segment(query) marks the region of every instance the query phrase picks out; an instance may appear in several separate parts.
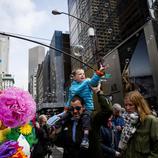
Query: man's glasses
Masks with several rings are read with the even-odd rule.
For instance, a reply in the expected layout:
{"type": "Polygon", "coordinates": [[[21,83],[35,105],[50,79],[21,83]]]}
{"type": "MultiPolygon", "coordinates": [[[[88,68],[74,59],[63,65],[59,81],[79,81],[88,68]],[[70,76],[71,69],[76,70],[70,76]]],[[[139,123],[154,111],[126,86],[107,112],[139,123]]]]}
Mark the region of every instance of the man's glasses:
{"type": "Polygon", "coordinates": [[[71,105],[70,110],[70,111],[74,111],[75,110],[80,111],[82,107],[78,106],[72,107],[71,105]]]}

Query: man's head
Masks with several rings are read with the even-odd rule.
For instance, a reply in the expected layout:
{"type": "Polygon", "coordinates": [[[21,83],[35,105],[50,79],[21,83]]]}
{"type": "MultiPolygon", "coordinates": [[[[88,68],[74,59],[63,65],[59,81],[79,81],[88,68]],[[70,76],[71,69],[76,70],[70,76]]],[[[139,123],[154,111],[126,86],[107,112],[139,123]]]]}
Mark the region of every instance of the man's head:
{"type": "Polygon", "coordinates": [[[43,114],[39,116],[39,122],[40,126],[42,126],[46,124],[47,122],[47,116],[43,114]]]}
{"type": "Polygon", "coordinates": [[[78,118],[79,119],[82,114],[83,113],[85,109],[84,106],[84,102],[82,98],[78,96],[74,96],[71,101],[70,104],[71,107],[70,107],[73,117],[78,118]]]}
{"type": "Polygon", "coordinates": [[[81,81],[85,80],[85,74],[84,70],[79,68],[80,69],[77,69],[72,73],[73,77],[73,79],[77,81],[78,82],[83,82],[81,81]]]}
{"type": "Polygon", "coordinates": [[[116,103],[113,105],[113,112],[114,116],[118,116],[124,111],[124,107],[123,109],[120,104],[116,103]]]}

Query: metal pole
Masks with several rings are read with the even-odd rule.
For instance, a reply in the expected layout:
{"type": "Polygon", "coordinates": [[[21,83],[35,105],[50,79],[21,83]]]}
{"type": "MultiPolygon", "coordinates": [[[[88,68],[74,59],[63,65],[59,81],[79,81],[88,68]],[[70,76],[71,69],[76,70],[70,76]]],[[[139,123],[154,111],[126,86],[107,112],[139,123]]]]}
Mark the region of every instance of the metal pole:
{"type": "Polygon", "coordinates": [[[75,16],[68,13],[62,12],[60,13],[63,14],[64,14],[74,18],[90,26],[90,27],[94,27],[94,26],[87,22],[75,16]]]}
{"type": "Polygon", "coordinates": [[[74,18],[90,26],[91,27],[92,27],[94,26],[89,23],[71,14],[65,12],[61,12],[57,10],[52,10],[52,14],[55,15],[59,15],[64,14],[74,18]]]}
{"type": "Polygon", "coordinates": [[[19,39],[27,41],[34,43],[39,44],[43,46],[47,47],[54,50],[59,51],[59,52],[64,54],[80,62],[93,70],[96,71],[95,69],[88,64],[75,57],[68,53],[54,47],[48,45],[40,42],[38,41],[33,40],[19,36],[10,34],[11,33],[0,32],[1,35],[7,36],[19,39]]]}

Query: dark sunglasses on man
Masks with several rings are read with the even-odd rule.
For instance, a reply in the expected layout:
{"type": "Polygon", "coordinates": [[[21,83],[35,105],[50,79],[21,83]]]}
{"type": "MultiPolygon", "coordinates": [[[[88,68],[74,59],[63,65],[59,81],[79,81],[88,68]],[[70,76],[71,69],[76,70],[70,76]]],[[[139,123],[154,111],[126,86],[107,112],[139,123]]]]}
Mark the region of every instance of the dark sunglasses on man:
{"type": "Polygon", "coordinates": [[[72,107],[71,105],[70,110],[70,111],[74,111],[75,110],[80,111],[82,107],[78,106],[72,107]]]}

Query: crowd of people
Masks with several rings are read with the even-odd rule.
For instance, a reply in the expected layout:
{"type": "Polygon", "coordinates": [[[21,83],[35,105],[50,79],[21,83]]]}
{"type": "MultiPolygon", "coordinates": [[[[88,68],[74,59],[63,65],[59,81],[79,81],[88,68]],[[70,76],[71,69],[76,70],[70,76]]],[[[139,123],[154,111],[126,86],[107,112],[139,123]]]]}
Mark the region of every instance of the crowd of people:
{"type": "Polygon", "coordinates": [[[158,158],[158,118],[154,116],[146,101],[140,92],[136,91],[132,91],[126,94],[124,98],[124,109],[120,104],[116,103],[112,105],[111,101],[105,96],[101,90],[99,83],[101,77],[106,74],[104,72],[106,68],[102,66],[93,76],[90,80],[86,78],[83,69],[78,69],[72,74],[74,75],[73,79],[74,79],[70,87],[70,93],[69,98],[65,106],[64,111],[59,117],[64,118],[60,123],[58,121],[58,126],[54,125],[47,127],[49,130],[45,142],[51,142],[54,146],[54,144],[64,148],[63,158],[79,158],[88,157],[97,158],[95,157],[104,158],[115,158],[119,157],[124,158],[158,158]],[[93,98],[92,96],[94,92],[97,94],[100,108],[98,111],[94,111],[93,98]]]}
{"type": "MultiPolygon", "coordinates": [[[[125,108],[124,110],[119,104],[112,105],[110,101],[106,97],[100,89],[97,94],[101,109],[95,113],[92,114],[91,121],[91,125],[88,137],[89,139],[89,144],[88,148],[82,145],[82,140],[84,136],[84,130],[82,124],[85,113],[85,105],[84,100],[80,97],[76,95],[71,99],[70,106],[69,114],[68,116],[62,124],[56,128],[54,126],[51,135],[51,137],[47,135],[48,137],[45,141],[46,143],[50,142],[56,145],[64,148],[63,158],[75,158],[88,157],[97,158],[95,157],[104,158],[115,158],[119,157],[126,158],[158,158],[158,118],[153,115],[147,103],[141,94],[137,91],[132,91],[127,94],[126,95],[124,100],[125,108]]],[[[43,151],[47,151],[45,148],[43,151]]]]}
{"type": "MultiPolygon", "coordinates": [[[[53,146],[55,145],[63,148],[63,158],[85,158],[89,157],[94,158],[158,158],[158,120],[157,116],[153,115],[152,111],[141,93],[135,90],[127,93],[124,97],[124,107],[117,103],[112,104],[112,102],[106,97],[101,89],[99,82],[101,77],[105,75],[105,71],[108,67],[101,66],[99,70],[93,75],[91,79],[86,78],[83,69],[77,69],[73,74],[73,81],[70,88],[69,98],[62,112],[57,115],[46,117],[48,116],[43,114],[37,117],[37,121],[33,120],[33,113],[27,113],[32,116],[28,119],[26,116],[26,121],[20,120],[24,113],[21,113],[21,117],[16,117],[13,122],[5,118],[4,113],[0,112],[0,131],[6,125],[11,126],[14,128],[18,126],[22,126],[26,123],[31,120],[35,133],[37,141],[32,143],[30,149],[30,154],[23,153],[23,158],[27,157],[34,158],[45,158],[46,155],[53,155],[52,150],[53,146]],[[98,99],[99,107],[97,111],[95,110],[93,100],[93,93],[96,93],[98,99]],[[17,124],[15,124],[17,120],[17,124]]],[[[15,107],[15,97],[13,102],[7,101],[3,109],[7,109],[8,104],[13,104],[15,107]]],[[[0,96],[0,103],[2,103],[5,95],[5,94],[0,96]]],[[[31,108],[35,113],[34,103],[33,101],[31,108]]],[[[0,155],[6,154],[5,150],[4,152],[0,152],[0,155]]],[[[14,93],[18,93],[16,89],[13,89],[14,93]]],[[[15,134],[15,129],[13,129],[13,134],[15,134]]],[[[11,99],[7,95],[7,99],[11,99]]],[[[30,110],[28,109],[25,114],[30,110]]],[[[3,147],[1,144],[0,149],[3,147]]],[[[30,104],[26,105],[30,107],[30,104]]],[[[27,132],[25,132],[25,133],[27,137],[27,132]]]]}

